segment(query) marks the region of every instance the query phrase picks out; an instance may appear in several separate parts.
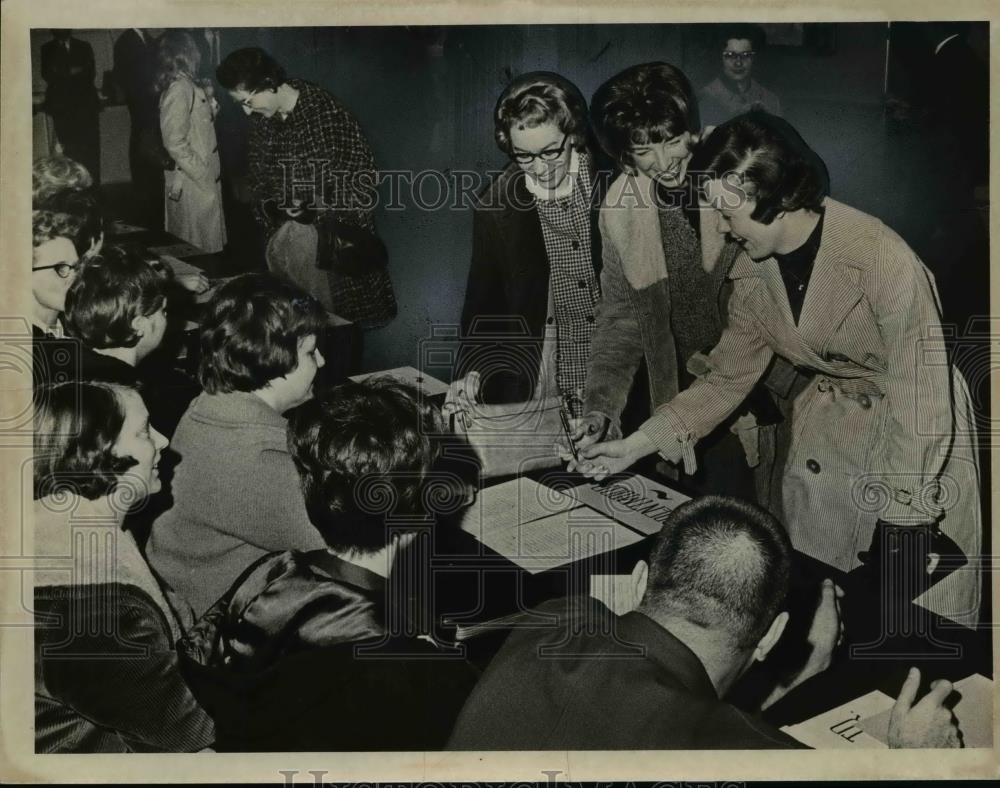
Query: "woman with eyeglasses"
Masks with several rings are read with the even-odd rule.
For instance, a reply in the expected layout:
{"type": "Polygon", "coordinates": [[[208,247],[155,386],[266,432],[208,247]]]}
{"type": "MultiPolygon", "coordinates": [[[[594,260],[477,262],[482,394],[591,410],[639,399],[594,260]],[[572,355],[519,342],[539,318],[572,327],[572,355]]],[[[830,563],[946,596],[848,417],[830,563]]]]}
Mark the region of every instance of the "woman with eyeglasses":
{"type": "Polygon", "coordinates": [[[159,107],[160,126],[164,147],[177,166],[166,177],[166,230],[206,252],[221,252],[227,239],[222,206],[221,168],[214,122],[217,104],[205,81],[199,78],[201,54],[193,38],[186,31],[168,30],[157,42],[158,70],[155,89],[160,92],[159,107]]]}
{"type": "MultiPolygon", "coordinates": [[[[250,118],[248,149],[250,186],[254,201],[254,216],[267,242],[268,268],[285,275],[335,314],[365,329],[383,327],[396,316],[397,306],[386,263],[385,250],[376,236],[373,213],[376,200],[377,174],[371,146],[356,117],[340,100],[318,85],[288,76],[282,66],[264,50],[253,46],[229,53],[216,70],[217,80],[250,118]]],[[[358,345],[351,348],[352,368],[360,363],[360,333],[351,338],[358,345]]]]}
{"type": "Polygon", "coordinates": [[[706,124],[717,125],[737,115],[753,110],[762,110],[774,115],[782,115],[779,97],[752,78],[755,59],[761,54],[766,42],[765,35],[759,27],[748,24],[724,25],[717,39],[721,50],[721,73],[699,92],[702,119],[706,124]]]}
{"type": "Polygon", "coordinates": [[[599,288],[600,235],[597,231],[594,189],[599,189],[593,157],[588,148],[587,104],[576,86],[559,74],[533,71],[516,79],[502,93],[494,109],[495,139],[498,146],[510,159],[510,163],[479,197],[473,212],[472,258],[462,315],[462,342],[451,398],[472,401],[478,396],[488,403],[516,403],[549,396],[563,396],[575,416],[580,413],[599,288]]]}

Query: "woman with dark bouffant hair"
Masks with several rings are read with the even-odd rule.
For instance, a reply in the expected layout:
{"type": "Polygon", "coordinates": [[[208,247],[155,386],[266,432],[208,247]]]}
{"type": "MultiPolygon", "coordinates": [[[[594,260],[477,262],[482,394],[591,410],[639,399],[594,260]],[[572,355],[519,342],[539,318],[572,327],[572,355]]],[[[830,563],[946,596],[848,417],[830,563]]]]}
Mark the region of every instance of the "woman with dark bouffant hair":
{"type": "Polygon", "coordinates": [[[161,93],[159,102],[160,126],[164,147],[177,166],[166,177],[166,230],[207,252],[220,252],[226,243],[226,229],[222,210],[221,167],[214,123],[217,105],[208,83],[199,77],[200,53],[190,33],[168,29],[157,42],[158,69],[155,88],[161,93]]]}
{"type": "Polygon", "coordinates": [[[157,466],[167,440],[149,426],[147,411],[137,391],[104,383],[63,383],[35,391],[33,477],[33,554],[46,557],[46,569],[34,572],[35,648],[35,735],[37,752],[190,752],[207,748],[214,740],[213,723],[196,702],[178,672],[173,644],[181,632],[175,600],[169,600],[146,564],[131,534],[121,529],[126,513],[160,490],[157,466]]]}
{"type": "MultiPolygon", "coordinates": [[[[595,133],[605,151],[621,168],[599,212],[603,248],[602,291],[588,364],[584,416],[576,425],[577,449],[585,449],[596,441],[621,435],[621,416],[641,364],[645,365],[650,409],[670,400],[706,370],[705,353],[715,345],[725,325],[726,276],[738,250],[717,232],[708,212],[701,211],[688,166],[702,135],[695,93],[685,74],[669,63],[655,62],[632,66],[600,85],[590,105],[595,133]]],[[[693,492],[727,494],[751,500],[768,497],[771,467],[770,436],[762,444],[760,427],[779,418],[767,395],[756,391],[745,407],[704,441],[703,463],[696,474],[685,479],[693,492]]],[[[675,470],[662,464],[658,470],[676,478],[675,470]]],[[[645,400],[643,390],[634,393],[645,400]]]]}
{"type": "Polygon", "coordinates": [[[218,289],[209,304],[202,322],[199,379],[203,389],[182,417],[173,437],[173,448],[181,457],[172,484],[174,506],[155,520],[147,547],[147,556],[157,572],[201,614],[223,593],[246,566],[272,550],[321,548],[323,541],[309,522],[285,439],[287,411],[312,398],[314,377],[325,362],[317,344],[324,334],[327,316],[317,301],[290,284],[266,274],[250,274],[235,278],[218,289]]]}

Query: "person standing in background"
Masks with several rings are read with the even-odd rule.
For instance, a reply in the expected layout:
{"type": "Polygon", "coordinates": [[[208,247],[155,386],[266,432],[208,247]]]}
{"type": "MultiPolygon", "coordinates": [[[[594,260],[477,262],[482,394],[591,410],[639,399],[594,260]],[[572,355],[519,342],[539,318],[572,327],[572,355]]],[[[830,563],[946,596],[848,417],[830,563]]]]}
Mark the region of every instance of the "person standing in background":
{"type": "Polygon", "coordinates": [[[41,73],[46,85],[45,110],[53,119],[56,136],[65,155],[83,165],[89,172],[95,184],[100,182],[100,151],[99,120],[100,102],[95,83],[95,64],[93,50],[89,44],[73,37],[71,29],[52,29],[54,39],[41,47],[41,73]]]}
{"type": "MultiPolygon", "coordinates": [[[[330,311],[366,330],[385,326],[396,316],[397,306],[387,266],[387,252],[375,234],[373,213],[376,200],[377,175],[374,156],[368,140],[354,114],[324,88],[307,81],[288,77],[283,67],[263,49],[252,47],[229,52],[215,72],[219,83],[250,118],[248,162],[255,217],[267,241],[268,267],[287,276],[317,299],[330,311]]],[[[352,372],[360,366],[360,333],[350,351],[352,372]]]]}
{"type": "Polygon", "coordinates": [[[130,118],[129,161],[133,195],[140,224],[150,229],[163,229],[164,171],[162,164],[145,153],[151,139],[160,144],[158,103],[154,85],[156,73],[156,58],[155,39],[144,28],[132,28],[125,31],[115,40],[113,54],[113,74],[128,108],[130,118]]]}
{"type": "Polygon", "coordinates": [[[157,88],[162,91],[159,101],[159,118],[164,147],[176,164],[176,169],[166,178],[166,230],[209,253],[221,252],[226,242],[226,230],[222,211],[221,168],[214,122],[217,104],[198,78],[201,56],[193,38],[186,32],[170,30],[163,34],[157,46],[157,88]]]}
{"type": "Polygon", "coordinates": [[[754,79],[752,75],[755,61],[765,47],[766,41],[763,31],[755,25],[742,24],[724,26],[718,40],[721,48],[721,73],[700,91],[699,98],[703,123],[707,125],[717,125],[739,114],[754,110],[763,110],[774,115],[782,115],[780,102],[777,96],[754,79]]]}

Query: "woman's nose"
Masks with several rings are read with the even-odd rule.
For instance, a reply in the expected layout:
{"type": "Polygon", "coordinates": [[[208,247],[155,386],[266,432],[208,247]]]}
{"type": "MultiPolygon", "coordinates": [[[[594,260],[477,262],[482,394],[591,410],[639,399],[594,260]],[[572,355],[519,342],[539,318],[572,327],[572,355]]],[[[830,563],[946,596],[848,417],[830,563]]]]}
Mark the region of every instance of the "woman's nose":
{"type": "Polygon", "coordinates": [[[154,443],[158,451],[161,451],[169,445],[169,439],[152,427],[151,432],[154,443]]]}

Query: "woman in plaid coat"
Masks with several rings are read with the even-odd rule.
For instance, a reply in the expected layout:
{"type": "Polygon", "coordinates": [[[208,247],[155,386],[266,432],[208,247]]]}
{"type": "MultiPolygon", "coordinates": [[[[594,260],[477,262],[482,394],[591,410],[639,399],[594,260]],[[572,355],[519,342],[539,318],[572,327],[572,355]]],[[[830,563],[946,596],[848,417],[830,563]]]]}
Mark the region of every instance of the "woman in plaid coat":
{"type": "MultiPolygon", "coordinates": [[[[351,228],[359,228],[373,238],[377,177],[374,156],[355,116],[326,90],[309,82],[287,77],[282,67],[261,48],[245,48],[229,54],[217,68],[217,79],[250,117],[249,160],[251,188],[255,198],[254,215],[269,240],[287,221],[314,222],[320,235],[315,255],[318,268],[338,268],[331,242],[352,235],[351,228]]],[[[388,273],[383,265],[373,265],[362,271],[327,270],[329,292],[315,292],[316,283],[298,282],[338,316],[369,328],[386,324],[396,315],[396,305],[388,273]]]]}

